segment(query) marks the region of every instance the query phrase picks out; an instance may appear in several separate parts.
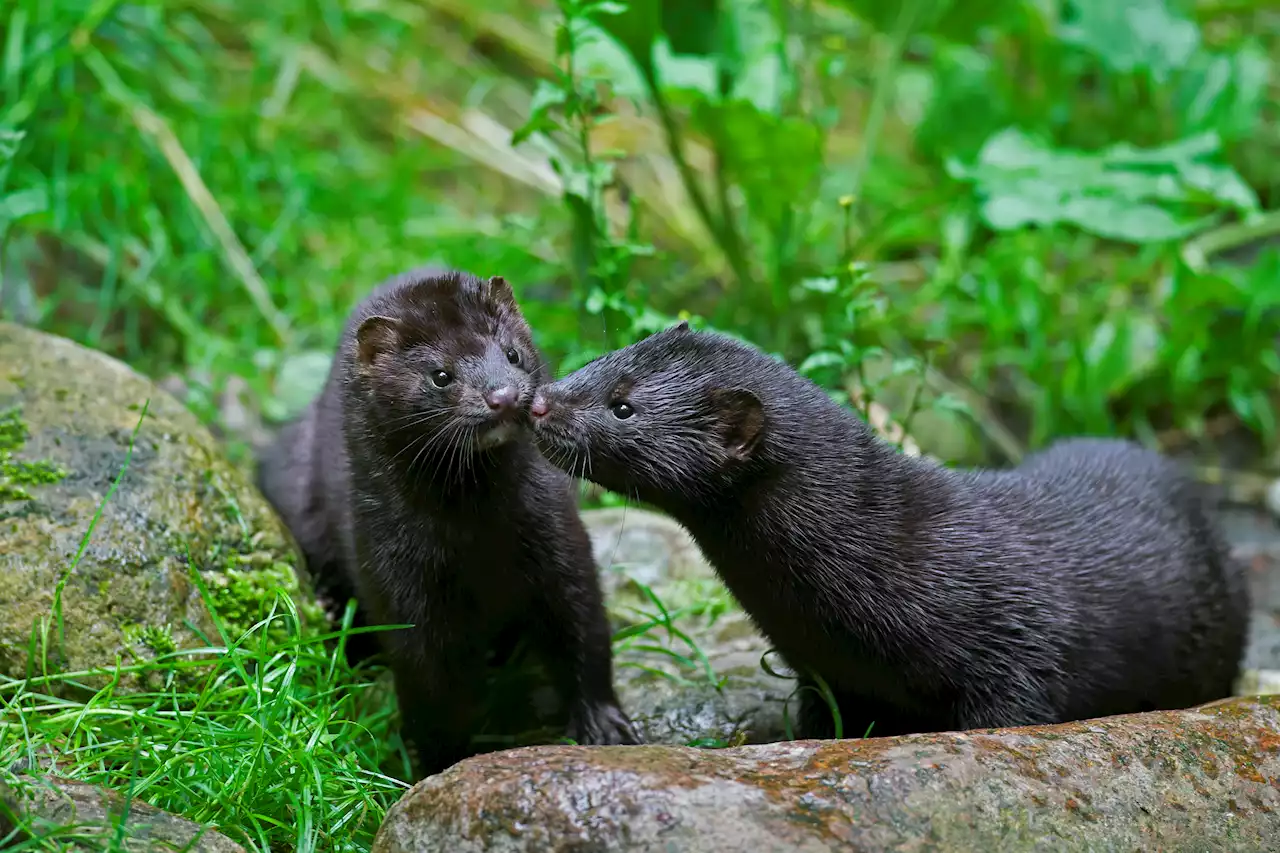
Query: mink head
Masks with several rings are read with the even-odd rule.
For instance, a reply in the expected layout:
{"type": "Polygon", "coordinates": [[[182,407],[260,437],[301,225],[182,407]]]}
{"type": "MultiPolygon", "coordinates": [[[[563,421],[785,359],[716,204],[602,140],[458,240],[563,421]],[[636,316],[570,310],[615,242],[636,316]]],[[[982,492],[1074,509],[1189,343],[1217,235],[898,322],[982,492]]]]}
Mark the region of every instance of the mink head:
{"type": "Polygon", "coordinates": [[[693,499],[712,490],[729,488],[759,457],[767,424],[761,397],[744,385],[768,376],[774,361],[763,353],[715,333],[693,332],[685,322],[599,358],[560,380],[540,387],[531,408],[537,445],[554,465],[610,489],[661,505],[678,498],[693,499]]]}
{"type": "Polygon", "coordinates": [[[529,426],[528,403],[545,372],[533,342],[531,332],[516,303],[510,285],[501,276],[484,280],[460,272],[406,276],[374,295],[356,322],[349,353],[373,416],[371,421],[391,444],[401,446],[414,458],[484,451],[508,443],[529,426]]]}

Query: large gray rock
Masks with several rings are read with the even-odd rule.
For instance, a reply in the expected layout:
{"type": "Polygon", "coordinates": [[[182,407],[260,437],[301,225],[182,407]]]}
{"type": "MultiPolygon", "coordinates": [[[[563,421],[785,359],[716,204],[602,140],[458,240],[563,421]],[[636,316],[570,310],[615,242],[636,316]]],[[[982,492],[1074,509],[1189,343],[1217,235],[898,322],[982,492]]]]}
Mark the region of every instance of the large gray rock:
{"type": "Polygon", "coordinates": [[[19,791],[0,787],[0,846],[7,842],[12,845],[31,837],[57,839],[76,844],[70,850],[118,850],[122,853],[170,853],[181,850],[190,853],[245,853],[244,848],[209,828],[172,815],[136,800],[127,804],[120,794],[70,780],[42,778],[27,781],[19,791]],[[123,842],[120,847],[111,846],[117,836],[123,842]]]}
{"type": "Polygon", "coordinates": [[[189,558],[210,588],[219,611],[233,632],[252,625],[277,589],[293,594],[308,619],[319,613],[294,572],[300,561],[288,533],[253,486],[226,462],[212,437],[183,406],[125,365],[72,342],[18,326],[0,323],[0,592],[0,674],[20,677],[50,662],[72,672],[204,643],[184,624],[189,620],[216,641],[218,637],[187,566],[189,558]],[[76,555],[100,505],[124,465],[132,432],[148,399],[150,404],[125,475],[104,509],[77,564],[76,555]],[[28,660],[32,634],[48,638],[47,654],[28,660]],[[52,613],[60,583],[64,634],[61,643],[52,613]]]}
{"type": "Polygon", "coordinates": [[[1050,726],[844,741],[809,741],[714,750],[673,747],[532,747],[471,758],[413,787],[389,813],[371,853],[511,853],[555,850],[798,853],[834,851],[1210,851],[1272,850],[1280,834],[1280,696],[1261,700],[1235,699],[1191,711],[1151,713],[1050,726]]]}
{"type": "MultiPolygon", "coordinates": [[[[731,745],[779,740],[785,733],[783,705],[795,688],[794,679],[779,677],[762,668],[759,662],[769,647],[707,563],[689,534],[673,520],[652,512],[629,508],[586,511],[583,515],[602,574],[602,583],[615,631],[646,631],[625,638],[615,645],[615,671],[620,700],[649,743],[731,745]]],[[[781,675],[782,662],[773,654],[767,663],[781,675]]]]}

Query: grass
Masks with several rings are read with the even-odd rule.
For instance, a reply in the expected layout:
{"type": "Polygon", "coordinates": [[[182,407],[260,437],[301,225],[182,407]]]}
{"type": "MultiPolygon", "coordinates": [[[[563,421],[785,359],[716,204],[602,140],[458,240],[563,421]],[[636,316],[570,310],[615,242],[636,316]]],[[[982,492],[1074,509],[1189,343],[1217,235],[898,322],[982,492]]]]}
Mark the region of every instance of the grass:
{"type": "MultiPolygon", "coordinates": [[[[350,622],[326,634],[302,634],[289,597],[281,595],[271,613],[241,637],[227,637],[198,572],[191,572],[222,634],[199,648],[170,652],[148,662],[120,668],[114,673],[143,675],[156,688],[140,692],[115,692],[118,676],[97,690],[84,686],[103,672],[63,672],[25,680],[0,677],[0,781],[19,793],[38,783],[29,769],[53,770],[58,776],[102,786],[216,829],[255,851],[367,851],[386,811],[407,788],[408,757],[398,736],[392,696],[378,679],[380,668],[350,669],[343,650],[350,622]]],[[[687,614],[663,612],[665,617],[620,633],[617,642],[634,664],[663,677],[721,683],[699,649],[671,620],[687,614]],[[646,638],[655,626],[668,628],[688,642],[695,658],[683,656],[661,640],[646,638]],[[672,667],[636,663],[635,650],[673,661],[686,675],[671,674],[672,667]]],[[[36,820],[19,825],[33,838],[0,840],[11,851],[121,850],[112,828],[45,824],[36,820]]]]}
{"type": "MultiPolygon", "coordinates": [[[[198,648],[177,650],[167,631],[147,631],[138,638],[156,653],[155,659],[91,671],[69,672],[58,668],[62,631],[60,582],[51,616],[34,631],[33,652],[43,663],[40,675],[21,679],[0,675],[0,792],[23,797],[36,791],[45,772],[119,792],[124,798],[114,824],[66,823],[16,811],[0,797],[0,848],[13,851],[123,851],[132,802],[144,802],[221,832],[253,851],[367,851],[388,808],[404,793],[412,769],[399,735],[394,701],[377,664],[351,668],[344,652],[355,610],[350,604],[340,625],[325,634],[306,630],[290,595],[279,590],[266,615],[237,637],[229,631],[216,599],[194,562],[189,561],[191,579],[211,617],[218,636],[208,638],[188,622],[204,643],[198,648]],[[118,689],[124,675],[136,676],[149,688],[135,692],[118,689]]],[[[633,609],[630,625],[615,636],[616,649],[628,657],[623,663],[684,684],[704,678],[719,689],[724,684],[701,649],[675,622],[689,616],[716,618],[726,602],[702,602],[672,612],[649,587],[641,587],[653,610],[633,609]],[[672,647],[677,640],[688,647],[688,655],[672,647]],[[668,640],[651,636],[661,628],[668,640]]],[[[127,474],[135,438],[149,411],[144,403],[122,467],[100,502],[62,581],[71,575],[102,513],[127,474]]],[[[490,744],[500,747],[519,735],[489,735],[490,744]]]]}
{"type": "MultiPolygon", "coordinates": [[[[42,818],[24,818],[1,839],[10,850],[122,849],[129,806],[134,797],[201,823],[227,827],[230,835],[257,850],[366,850],[387,807],[406,786],[378,769],[391,760],[398,740],[392,728],[392,707],[385,701],[362,705],[362,697],[374,683],[349,670],[344,650],[355,609],[349,608],[340,630],[329,634],[304,633],[292,599],[280,592],[266,617],[238,637],[229,636],[208,587],[192,562],[190,576],[212,616],[218,636],[201,648],[177,651],[168,636],[147,638],[158,654],[154,660],[97,672],[60,672],[49,652],[61,647],[61,581],[51,617],[38,633],[42,675],[22,680],[0,675],[0,781],[20,795],[37,783],[16,769],[39,769],[127,794],[118,828],[42,823],[42,818]],[[143,675],[155,690],[116,692],[122,674],[143,675]]],[[[62,582],[72,573],[101,514],[127,473],[137,433],[149,410],[144,403],[122,467],[102,499],[62,582]]]]}
{"type": "MultiPolygon", "coordinates": [[[[211,423],[231,419],[225,393],[244,385],[249,410],[273,422],[294,414],[315,391],[350,305],[378,279],[431,260],[511,279],[540,343],[563,370],[684,316],[776,351],[853,407],[888,406],[925,449],[958,462],[1007,462],[1064,434],[1126,435],[1164,447],[1214,439],[1224,423],[1245,433],[1261,461],[1276,451],[1280,318],[1280,16],[1266,0],[1160,0],[991,3],[737,0],[688,4],[632,1],[628,15],[593,0],[282,1],[269,8],[246,0],[11,0],[0,19],[0,313],[116,355],[153,376],[181,375],[190,407],[211,423]]],[[[256,849],[365,850],[380,811],[400,793],[386,703],[369,699],[367,674],[348,671],[332,640],[278,633],[288,608],[277,613],[274,636],[215,637],[200,655],[161,656],[154,694],[66,696],[72,673],[0,685],[0,770],[52,752],[64,772],[222,826],[256,849]]],[[[715,617],[720,600],[672,612],[655,600],[617,640],[620,652],[661,655],[689,677],[717,679],[679,620],[715,617]]],[[[4,469],[0,490],[38,472],[4,469]]]]}
{"type": "Polygon", "coordinates": [[[962,460],[1001,462],[1064,434],[1197,435],[1217,415],[1242,423],[1264,448],[1275,446],[1280,249],[1277,74],[1280,22],[1267,4],[1140,0],[1136,17],[1110,17],[1113,4],[1080,1],[1069,8],[1011,0],[968,11],[939,0],[912,0],[891,16],[860,0],[797,4],[739,0],[624,23],[594,1],[285,3],[268,12],[244,0],[14,2],[1,24],[0,240],[6,249],[4,312],[120,356],[153,375],[182,374],[193,408],[215,421],[229,380],[248,384],[250,407],[274,421],[296,411],[315,388],[349,306],[377,279],[430,260],[510,277],[541,340],[563,370],[685,313],[784,355],[838,394],[848,394],[865,364],[931,364],[925,407],[965,405],[974,435],[962,460]]]}
{"type": "MultiPolygon", "coordinates": [[[[154,673],[162,686],[152,691],[116,694],[113,682],[85,699],[66,698],[58,688],[77,684],[87,674],[67,673],[37,681],[0,680],[3,722],[0,726],[0,777],[17,789],[32,782],[10,772],[13,766],[55,768],[58,775],[110,788],[202,823],[209,823],[254,850],[367,850],[383,813],[407,786],[378,769],[398,758],[390,705],[363,701],[374,683],[347,670],[342,652],[333,645],[339,634],[305,637],[294,633],[288,642],[258,642],[266,621],[233,642],[212,642],[205,648],[166,655],[135,669],[154,673]]],[[[86,849],[113,850],[114,833],[94,838],[79,826],[30,826],[33,837],[6,850],[64,850],[73,837],[86,849]]],[[[297,624],[283,599],[268,620],[297,624]]]]}

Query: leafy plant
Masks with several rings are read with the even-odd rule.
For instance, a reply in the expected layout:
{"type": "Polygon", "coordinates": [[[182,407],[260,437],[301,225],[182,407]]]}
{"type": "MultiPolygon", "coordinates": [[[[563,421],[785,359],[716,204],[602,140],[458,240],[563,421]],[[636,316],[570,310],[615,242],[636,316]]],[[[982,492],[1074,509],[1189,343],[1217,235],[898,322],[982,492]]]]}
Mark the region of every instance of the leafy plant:
{"type": "Polygon", "coordinates": [[[1155,149],[1142,150],[1123,143],[1096,153],[1053,150],[1014,129],[1006,129],[986,142],[974,167],[951,163],[948,172],[957,179],[973,184],[981,200],[980,212],[986,225],[1002,232],[1032,226],[1069,225],[1105,238],[1139,244],[1181,240],[1205,229],[1217,219],[1213,214],[1225,210],[1245,217],[1259,212],[1258,199],[1235,171],[1211,160],[1221,150],[1218,138],[1209,133],[1155,149]]]}

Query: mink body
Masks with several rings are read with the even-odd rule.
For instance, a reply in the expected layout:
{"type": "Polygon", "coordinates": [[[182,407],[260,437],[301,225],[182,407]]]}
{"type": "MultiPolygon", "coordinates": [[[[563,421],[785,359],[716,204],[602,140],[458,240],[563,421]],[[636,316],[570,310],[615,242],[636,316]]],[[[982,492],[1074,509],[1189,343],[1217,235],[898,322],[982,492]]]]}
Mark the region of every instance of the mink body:
{"type": "MultiPolygon", "coordinates": [[[[1155,709],[1183,708],[1231,695],[1246,641],[1249,599],[1242,566],[1231,559],[1200,489],[1173,461],[1127,441],[1084,438],[1061,441],[1010,470],[954,470],[897,453],[856,416],[782,362],[722,335],[690,331],[684,323],[602,357],[539,391],[532,404],[537,442],[549,459],[608,488],[658,506],[684,525],[752,619],[809,687],[821,675],[837,702],[846,736],[882,735],[1058,722],[1155,709]]],[[[801,690],[798,731],[804,737],[830,737],[835,720],[819,691],[801,690]]]]}
{"type": "MultiPolygon", "coordinates": [[[[520,636],[534,644],[569,711],[569,735],[584,744],[633,743],[638,740],[613,691],[610,633],[589,539],[578,514],[572,480],[543,460],[529,437],[528,401],[547,372],[508,283],[444,270],[420,269],[386,281],[354,309],[346,325],[327,383],[303,415],[285,429],[261,460],[259,484],[300,543],[318,590],[338,608],[357,597],[357,624],[410,624],[414,627],[374,633],[393,670],[406,741],[415,749],[421,775],[434,774],[468,755],[487,657],[502,657],[520,636]]],[[[375,649],[354,647],[355,660],[375,649]]]]}

